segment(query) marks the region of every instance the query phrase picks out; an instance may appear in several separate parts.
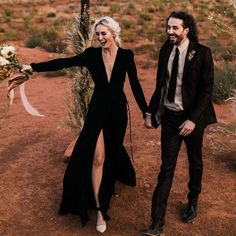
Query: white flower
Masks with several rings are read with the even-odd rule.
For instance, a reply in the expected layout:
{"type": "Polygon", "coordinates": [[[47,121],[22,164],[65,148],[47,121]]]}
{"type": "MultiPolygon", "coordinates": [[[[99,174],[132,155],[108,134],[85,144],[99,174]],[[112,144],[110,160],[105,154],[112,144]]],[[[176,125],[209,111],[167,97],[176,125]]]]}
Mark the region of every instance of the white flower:
{"type": "Polygon", "coordinates": [[[15,51],[15,47],[11,46],[4,46],[1,50],[1,54],[4,58],[8,58],[12,56],[13,55],[15,51]]]}
{"type": "Polygon", "coordinates": [[[10,64],[10,62],[6,59],[4,57],[0,56],[0,66],[4,66],[8,64],[10,64]]]}

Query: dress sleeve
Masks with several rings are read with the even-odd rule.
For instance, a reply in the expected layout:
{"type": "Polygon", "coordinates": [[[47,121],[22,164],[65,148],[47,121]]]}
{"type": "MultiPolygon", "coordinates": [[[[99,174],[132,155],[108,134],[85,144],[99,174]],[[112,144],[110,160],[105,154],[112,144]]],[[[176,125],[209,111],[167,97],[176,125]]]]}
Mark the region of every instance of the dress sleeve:
{"type": "Polygon", "coordinates": [[[88,62],[89,49],[86,49],[85,51],[78,55],[72,57],[64,58],[60,58],[44,62],[36,63],[31,63],[32,70],[37,72],[54,71],[59,70],[65,68],[76,66],[87,66],[88,62]]]}
{"type": "Polygon", "coordinates": [[[145,117],[145,113],[147,109],[147,105],[144,94],[138,79],[137,75],[137,71],[134,59],[134,55],[132,51],[130,50],[128,50],[128,54],[127,67],[128,75],[132,91],[134,95],[136,101],[139,107],[143,114],[143,117],[145,117]]]}

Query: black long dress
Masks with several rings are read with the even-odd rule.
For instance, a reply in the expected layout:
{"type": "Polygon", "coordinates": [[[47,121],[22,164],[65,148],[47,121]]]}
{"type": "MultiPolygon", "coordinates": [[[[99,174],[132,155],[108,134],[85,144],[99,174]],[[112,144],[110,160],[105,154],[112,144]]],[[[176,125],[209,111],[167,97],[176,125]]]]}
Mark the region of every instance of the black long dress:
{"type": "Polygon", "coordinates": [[[102,56],[102,48],[91,48],[87,49],[79,55],[68,58],[62,58],[40,63],[32,63],[31,65],[34,71],[52,71],[74,66],[84,66],[89,70],[95,85],[93,94],[90,102],[87,116],[82,130],[73,150],[71,158],[64,175],[62,199],[59,214],[63,215],[68,213],[79,214],[83,225],[89,220],[87,211],[95,202],[93,195],[91,176],[92,170],[93,158],[97,140],[101,130],[103,130],[105,149],[105,159],[103,169],[103,174],[98,196],[101,209],[105,220],[109,219],[107,212],[109,208],[110,201],[116,180],[121,181],[126,184],[132,186],[136,185],[135,171],[123,144],[127,123],[127,101],[123,89],[127,71],[129,80],[133,94],[140,109],[144,116],[147,106],[143,92],[137,77],[137,73],[132,50],[118,48],[116,57],[112,71],[110,81],[108,81],[105,67],[102,56]]]}

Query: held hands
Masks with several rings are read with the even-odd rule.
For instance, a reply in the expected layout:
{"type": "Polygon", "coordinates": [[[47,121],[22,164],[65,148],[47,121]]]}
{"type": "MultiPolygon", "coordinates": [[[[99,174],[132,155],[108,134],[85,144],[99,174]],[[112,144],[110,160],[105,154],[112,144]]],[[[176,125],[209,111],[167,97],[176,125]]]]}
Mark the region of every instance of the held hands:
{"type": "Polygon", "coordinates": [[[22,65],[21,73],[22,71],[23,73],[26,72],[32,73],[33,71],[32,67],[29,65],[22,65]]]}
{"type": "Polygon", "coordinates": [[[151,114],[146,114],[144,126],[149,129],[153,129],[154,127],[152,125],[151,114]]]}
{"type": "Polygon", "coordinates": [[[183,136],[187,136],[187,135],[191,134],[195,127],[195,123],[189,120],[186,120],[180,127],[179,125],[179,129],[181,129],[179,133],[179,134],[183,136]]]}

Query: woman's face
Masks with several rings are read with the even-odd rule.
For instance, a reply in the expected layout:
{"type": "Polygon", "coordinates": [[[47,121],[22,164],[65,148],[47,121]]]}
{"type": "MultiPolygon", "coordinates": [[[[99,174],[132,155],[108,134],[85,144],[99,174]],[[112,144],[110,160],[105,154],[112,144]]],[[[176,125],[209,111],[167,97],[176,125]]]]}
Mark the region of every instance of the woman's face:
{"type": "Polygon", "coordinates": [[[99,24],[98,26],[97,24],[95,31],[96,31],[96,35],[97,39],[100,43],[103,49],[104,48],[109,48],[115,45],[114,36],[114,35],[109,28],[103,25],[99,24]]]}

